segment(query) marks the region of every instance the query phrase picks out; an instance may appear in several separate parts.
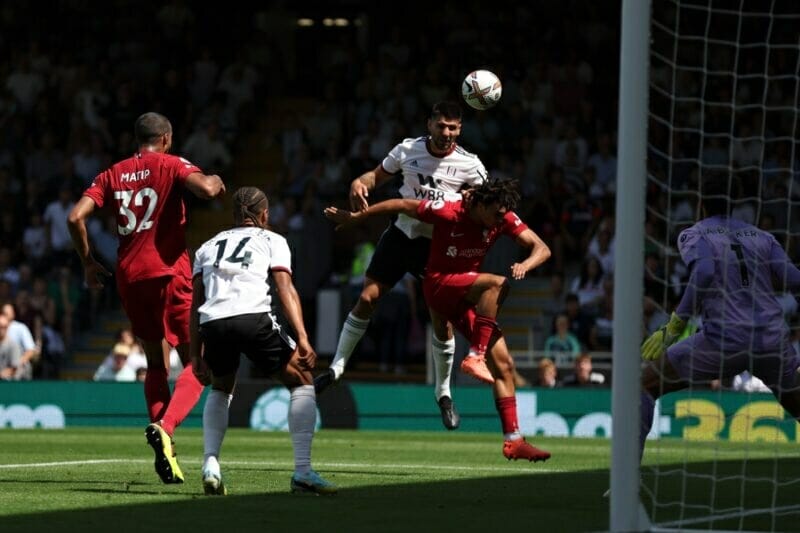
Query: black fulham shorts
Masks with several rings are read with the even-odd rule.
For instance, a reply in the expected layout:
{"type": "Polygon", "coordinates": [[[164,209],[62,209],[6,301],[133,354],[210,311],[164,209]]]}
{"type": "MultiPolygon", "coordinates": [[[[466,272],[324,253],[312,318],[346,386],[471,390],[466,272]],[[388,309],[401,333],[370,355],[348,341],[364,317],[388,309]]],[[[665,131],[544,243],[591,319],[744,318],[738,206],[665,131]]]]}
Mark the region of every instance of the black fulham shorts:
{"type": "Polygon", "coordinates": [[[240,362],[240,354],[247,356],[257,368],[267,375],[271,375],[286,365],[295,349],[296,343],[280,326],[269,313],[256,313],[229,317],[210,321],[200,325],[200,334],[204,344],[204,360],[215,376],[225,376],[237,372],[240,362]]]}
{"type": "Polygon", "coordinates": [[[420,280],[426,265],[429,253],[431,240],[425,237],[420,237],[413,239],[409,238],[392,223],[382,234],[377,244],[372,258],[366,272],[367,276],[389,287],[393,287],[406,273],[410,273],[420,280]]]}

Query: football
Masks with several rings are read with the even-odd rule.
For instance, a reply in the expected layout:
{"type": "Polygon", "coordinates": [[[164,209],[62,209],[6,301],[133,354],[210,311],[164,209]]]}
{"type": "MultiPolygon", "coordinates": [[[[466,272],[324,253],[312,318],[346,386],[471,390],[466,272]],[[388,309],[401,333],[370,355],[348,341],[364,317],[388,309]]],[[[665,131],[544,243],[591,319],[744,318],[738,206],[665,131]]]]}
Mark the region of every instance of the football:
{"type": "Polygon", "coordinates": [[[473,108],[479,110],[485,110],[490,108],[497,104],[501,97],[502,93],[502,84],[498,77],[490,71],[486,70],[475,70],[467,75],[462,84],[462,95],[466,103],[473,108]]]}

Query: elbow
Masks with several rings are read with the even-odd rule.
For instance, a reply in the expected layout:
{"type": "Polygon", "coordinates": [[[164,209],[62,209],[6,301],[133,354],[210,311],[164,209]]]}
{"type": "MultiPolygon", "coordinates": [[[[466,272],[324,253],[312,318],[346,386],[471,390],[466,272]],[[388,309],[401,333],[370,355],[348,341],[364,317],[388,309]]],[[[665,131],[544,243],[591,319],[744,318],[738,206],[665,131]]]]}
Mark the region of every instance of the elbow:
{"type": "Polygon", "coordinates": [[[542,262],[545,262],[551,258],[552,252],[550,248],[546,244],[542,242],[539,246],[540,246],[540,250],[539,252],[542,259],[542,262]]]}
{"type": "Polygon", "coordinates": [[[217,175],[206,175],[202,185],[200,188],[198,196],[202,199],[209,200],[218,196],[223,188],[222,180],[217,175]]]}
{"type": "Polygon", "coordinates": [[[78,211],[74,209],[70,211],[67,217],[67,223],[70,228],[75,228],[79,225],[82,220],[82,216],[77,212],[78,211]]]}

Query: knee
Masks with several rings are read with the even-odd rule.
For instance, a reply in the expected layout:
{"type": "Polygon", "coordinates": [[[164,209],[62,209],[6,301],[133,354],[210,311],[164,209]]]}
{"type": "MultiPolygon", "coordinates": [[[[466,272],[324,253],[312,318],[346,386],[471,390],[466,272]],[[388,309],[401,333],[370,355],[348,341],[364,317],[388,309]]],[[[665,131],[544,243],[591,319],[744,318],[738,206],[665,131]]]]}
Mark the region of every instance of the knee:
{"type": "Polygon", "coordinates": [[[313,379],[311,373],[307,370],[300,367],[295,357],[293,357],[284,368],[281,374],[281,382],[289,389],[304,385],[309,385],[313,383],[313,379]]]}
{"type": "Polygon", "coordinates": [[[510,283],[507,277],[501,277],[500,283],[498,289],[498,305],[502,305],[507,296],[510,289],[510,283]]]}
{"type": "Polygon", "coordinates": [[[499,353],[492,353],[492,359],[495,367],[499,375],[504,378],[513,378],[515,370],[515,365],[512,356],[505,350],[499,353]]]}
{"type": "Polygon", "coordinates": [[[452,338],[453,336],[451,325],[445,321],[432,321],[431,325],[432,325],[436,339],[442,341],[446,341],[452,338]]]}
{"type": "Polygon", "coordinates": [[[355,307],[356,315],[362,318],[368,318],[372,316],[380,298],[379,294],[375,294],[366,292],[362,292],[360,295],[355,307]]]}

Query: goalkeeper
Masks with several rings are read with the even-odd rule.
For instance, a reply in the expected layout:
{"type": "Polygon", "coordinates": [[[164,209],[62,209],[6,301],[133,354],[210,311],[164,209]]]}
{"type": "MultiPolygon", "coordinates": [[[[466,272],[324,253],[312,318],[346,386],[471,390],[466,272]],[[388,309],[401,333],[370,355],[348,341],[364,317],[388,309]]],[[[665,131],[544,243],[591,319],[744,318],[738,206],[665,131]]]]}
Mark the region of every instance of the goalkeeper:
{"type": "Polygon", "coordinates": [[[641,399],[640,459],[653,421],[655,402],[663,394],[683,389],[691,383],[707,383],[712,380],[729,378],[747,370],[767,384],[782,406],[797,420],[800,415],[800,391],[796,388],[797,373],[800,362],[790,340],[790,332],[774,290],[800,290],[800,273],[775,238],[769,233],[728,215],[729,202],[727,177],[712,176],[702,179],[701,209],[706,218],[680,233],[678,240],[679,253],[691,272],[685,292],[667,324],[644,341],[641,354],[647,365],[643,371],[641,399]],[[676,343],[685,328],[688,318],[696,314],[702,314],[702,327],[698,332],[676,343]]]}

